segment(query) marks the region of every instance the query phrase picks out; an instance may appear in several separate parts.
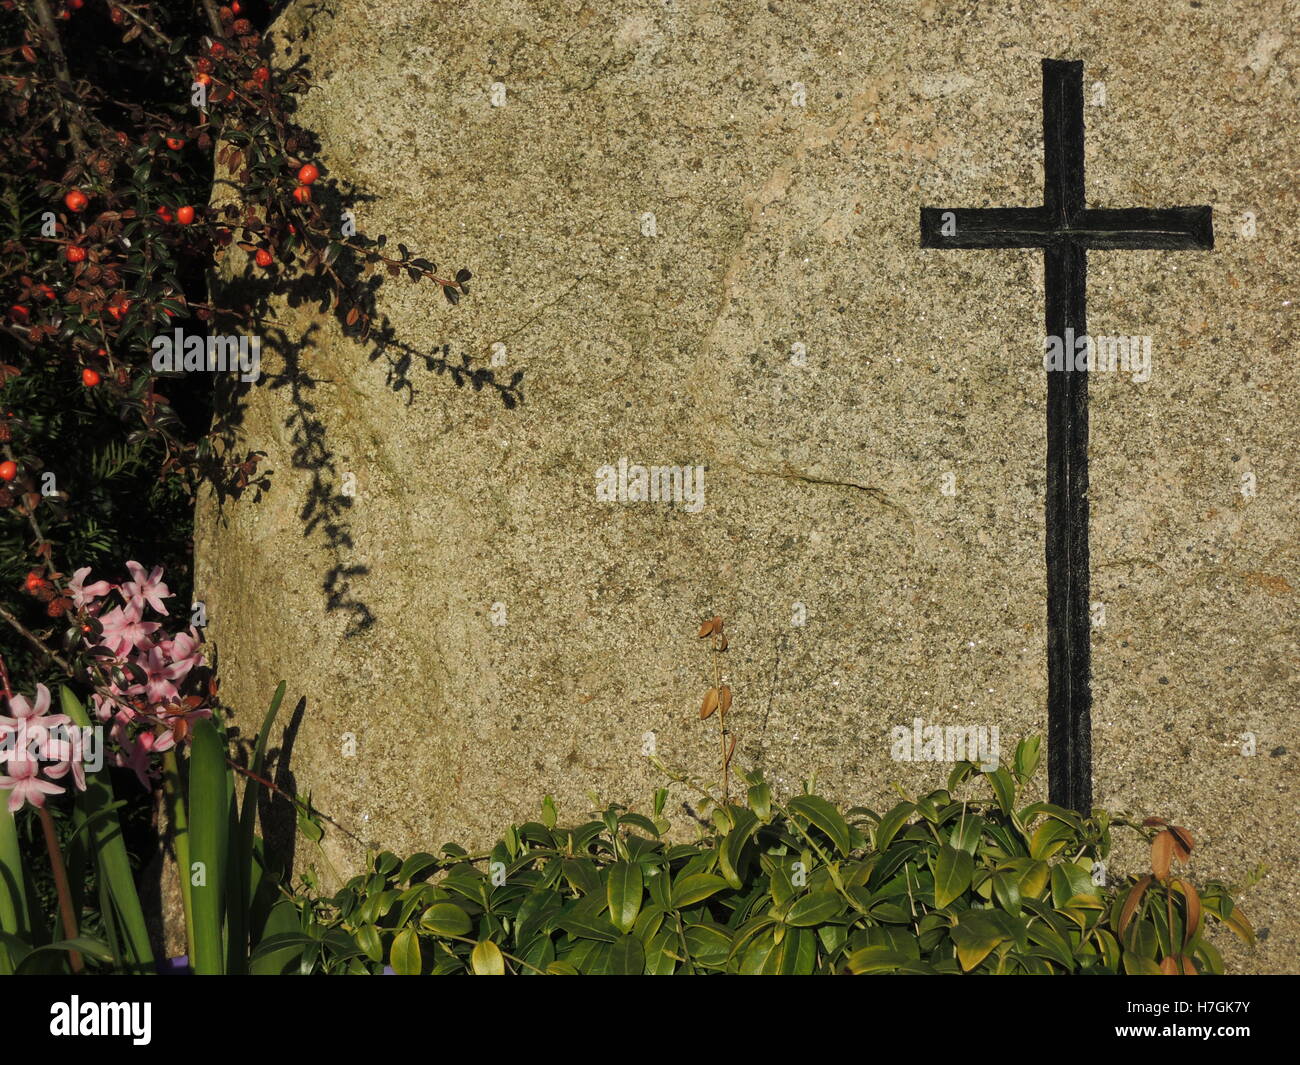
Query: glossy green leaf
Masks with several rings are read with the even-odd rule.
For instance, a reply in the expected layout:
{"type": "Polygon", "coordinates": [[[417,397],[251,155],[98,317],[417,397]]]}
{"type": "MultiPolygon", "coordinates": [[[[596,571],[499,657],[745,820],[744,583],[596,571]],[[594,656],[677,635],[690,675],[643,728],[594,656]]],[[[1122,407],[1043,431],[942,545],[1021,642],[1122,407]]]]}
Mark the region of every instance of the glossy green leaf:
{"type": "Polygon", "coordinates": [[[1000,907],[1007,912],[1013,915],[1018,915],[1021,910],[1020,878],[1012,871],[995,872],[992,878],[993,895],[1000,907]]]}
{"type": "Polygon", "coordinates": [[[453,902],[445,901],[432,904],[421,915],[420,926],[429,932],[441,936],[465,936],[470,932],[472,925],[471,918],[462,907],[453,902]]]}
{"type": "Polygon", "coordinates": [[[670,897],[671,908],[679,909],[696,904],[727,888],[728,884],[724,878],[713,874],[698,873],[684,877],[680,876],[674,881],[670,897]]]}
{"type": "Polygon", "coordinates": [[[880,821],[875,827],[873,835],[873,845],[875,849],[882,852],[888,849],[895,836],[915,811],[915,805],[909,802],[904,802],[897,805],[882,817],[880,821]]]}
{"type": "Polygon", "coordinates": [[[1012,777],[1005,769],[1000,768],[994,772],[984,774],[993,789],[996,800],[1003,813],[1009,815],[1013,814],[1015,798],[1015,787],[1012,777]]]}
{"type": "Polygon", "coordinates": [[[813,972],[816,959],[816,940],[814,934],[807,929],[799,928],[787,930],[785,935],[768,956],[763,968],[764,975],[808,975],[813,972]]]}
{"type": "Polygon", "coordinates": [[[1015,754],[1014,761],[1016,776],[1023,783],[1031,778],[1039,765],[1041,746],[1041,737],[1033,736],[1023,740],[1018,744],[1015,754]]]}
{"type": "Polygon", "coordinates": [[[801,815],[818,828],[822,830],[833,843],[841,856],[847,856],[851,849],[851,836],[849,826],[840,813],[831,803],[817,796],[803,795],[789,800],[788,807],[791,812],[801,815]]]}
{"type": "Polygon", "coordinates": [[[1123,956],[1123,967],[1126,974],[1131,975],[1162,975],[1160,965],[1154,960],[1131,951],[1124,951],[1123,956]]]}
{"type": "Polygon", "coordinates": [[[942,909],[963,895],[971,885],[974,868],[974,859],[970,853],[945,844],[938,851],[934,872],[934,894],[936,907],[942,909]]]}
{"type": "Polygon", "coordinates": [[[882,945],[871,945],[853,952],[849,957],[847,964],[850,971],[856,975],[879,973],[893,973],[912,960],[891,947],[882,945]]]}
{"type": "Polygon", "coordinates": [[[640,911],[643,894],[643,881],[641,865],[630,862],[618,862],[609,868],[607,896],[610,918],[617,930],[625,933],[631,930],[640,911]]]}
{"type": "Polygon", "coordinates": [[[1034,831],[1030,841],[1030,856],[1035,859],[1044,860],[1059,852],[1074,835],[1073,829],[1059,821],[1049,819],[1040,823],[1034,831]]]}
{"type": "Polygon", "coordinates": [[[505,963],[504,958],[498,946],[492,940],[483,940],[476,945],[472,951],[470,961],[472,970],[475,975],[505,975],[505,963]]]}
{"type": "Polygon", "coordinates": [[[394,938],[390,950],[390,964],[397,975],[419,975],[421,970],[421,954],[418,936],[412,928],[400,930],[394,938]]]}
{"type": "Polygon", "coordinates": [[[1010,937],[983,911],[969,910],[962,913],[956,926],[952,928],[951,935],[962,970],[969,972],[981,963],[994,948],[1010,937]]]}
{"type": "Polygon", "coordinates": [[[397,876],[398,883],[408,883],[415,877],[436,866],[438,862],[437,857],[426,852],[418,852],[407,858],[402,864],[397,876]]]}
{"type": "Polygon", "coordinates": [[[742,889],[742,876],[745,850],[750,840],[759,827],[759,822],[755,814],[746,809],[738,808],[735,814],[735,825],[724,838],[718,850],[718,867],[724,878],[733,889],[738,890],[742,889]]]}
{"type": "Polygon", "coordinates": [[[622,937],[609,947],[606,963],[608,975],[643,975],[645,968],[646,956],[641,941],[632,935],[622,937]]]}
{"type": "Polygon", "coordinates": [[[972,810],[966,809],[954,821],[951,833],[948,841],[953,848],[974,855],[977,850],[982,834],[985,822],[983,817],[972,810]]]}
{"type": "Polygon", "coordinates": [[[805,927],[816,926],[839,916],[848,908],[844,898],[834,891],[819,891],[798,897],[791,905],[785,915],[784,922],[790,926],[805,927]]]}

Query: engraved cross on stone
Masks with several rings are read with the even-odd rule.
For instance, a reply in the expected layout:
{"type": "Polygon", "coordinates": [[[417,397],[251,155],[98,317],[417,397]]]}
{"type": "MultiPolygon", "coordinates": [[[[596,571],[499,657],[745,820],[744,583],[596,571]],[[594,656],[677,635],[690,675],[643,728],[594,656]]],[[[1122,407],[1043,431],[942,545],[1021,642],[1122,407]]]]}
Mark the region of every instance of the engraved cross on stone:
{"type": "MultiPolygon", "coordinates": [[[[1210,249],[1214,246],[1210,207],[1086,209],[1084,178],[1083,64],[1079,61],[1043,60],[1044,202],[1040,207],[921,209],[921,247],[952,249],[1040,248],[1044,251],[1047,336],[1061,338],[1086,336],[1086,270],[1088,249],[1210,249]]],[[[1091,813],[1090,645],[1087,369],[1074,370],[1070,359],[1062,371],[1048,372],[1047,393],[1046,529],[1049,801],[1087,814],[1091,813]]]]}

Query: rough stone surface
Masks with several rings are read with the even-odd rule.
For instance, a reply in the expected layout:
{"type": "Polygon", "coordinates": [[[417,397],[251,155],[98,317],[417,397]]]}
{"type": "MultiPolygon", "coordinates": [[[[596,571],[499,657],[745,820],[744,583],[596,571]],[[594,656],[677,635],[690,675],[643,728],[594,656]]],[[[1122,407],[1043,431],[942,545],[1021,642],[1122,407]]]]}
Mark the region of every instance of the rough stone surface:
{"type": "MultiPolygon", "coordinates": [[[[1218,938],[1237,971],[1297,971],[1297,633],[1295,273],[1297,141],[1289,136],[1300,77],[1293,4],[1278,2],[924,3],[450,3],[342,1],[293,5],[274,28],[285,62],[305,57],[316,81],[300,117],[321,135],[326,172],[358,189],[357,224],[475,273],[471,296],[451,309],[432,287],[389,280],[378,299],[403,341],[521,382],[522,403],[509,410],[496,387],[460,388],[415,358],[404,390],[396,351],[373,361],[308,308],[276,308],[303,343],[285,374],[282,351],[264,351],[265,378],[242,414],[246,445],[268,451],[269,493],[202,507],[197,588],[208,607],[227,700],[252,727],[281,677],[299,709],[289,763],[293,784],[363,839],[397,849],[488,841],[550,793],[576,818],[598,797],[644,806],[661,779],[641,754],[646,731],[667,761],[705,779],[716,775],[717,732],[696,713],[711,667],[694,627],[715,611],[727,617],[738,765],[763,768],[787,792],[813,773],[827,794],[875,806],[943,781],[949,766],[891,761],[890,726],[906,723],[998,725],[1004,749],[1045,726],[1043,287],[1039,253],[921,251],[917,208],[1041,202],[1041,58],[1085,60],[1088,203],[1101,206],[1213,204],[1218,247],[1211,253],[1093,253],[1088,264],[1091,332],[1152,335],[1152,380],[1092,375],[1092,597],[1105,604],[1105,625],[1094,630],[1095,801],[1189,826],[1199,843],[1192,874],[1240,880],[1259,863],[1272,870],[1243,900],[1265,939],[1254,953],[1218,938]],[[597,502],[596,469],[619,461],[706,467],[705,507],[597,502]],[[492,83],[506,85],[506,106],[491,106],[492,83]]],[[[340,868],[358,857],[344,835],[330,832],[325,846],[340,868]]],[[[1113,871],[1138,869],[1144,854],[1124,845],[1113,871]]]]}

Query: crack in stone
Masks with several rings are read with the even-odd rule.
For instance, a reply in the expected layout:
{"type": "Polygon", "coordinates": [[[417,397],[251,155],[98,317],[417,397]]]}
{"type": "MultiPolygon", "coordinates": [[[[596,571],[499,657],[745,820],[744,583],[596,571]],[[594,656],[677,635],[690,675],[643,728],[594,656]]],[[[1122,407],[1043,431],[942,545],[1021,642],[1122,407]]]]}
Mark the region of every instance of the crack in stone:
{"type": "Polygon", "coordinates": [[[880,489],[854,481],[822,477],[796,469],[787,462],[778,469],[767,469],[751,467],[728,459],[714,459],[714,464],[753,476],[763,476],[816,485],[850,488],[865,494],[883,507],[896,512],[907,522],[913,543],[911,548],[915,554],[916,520],[907,508],[896,502],[880,489]]]}

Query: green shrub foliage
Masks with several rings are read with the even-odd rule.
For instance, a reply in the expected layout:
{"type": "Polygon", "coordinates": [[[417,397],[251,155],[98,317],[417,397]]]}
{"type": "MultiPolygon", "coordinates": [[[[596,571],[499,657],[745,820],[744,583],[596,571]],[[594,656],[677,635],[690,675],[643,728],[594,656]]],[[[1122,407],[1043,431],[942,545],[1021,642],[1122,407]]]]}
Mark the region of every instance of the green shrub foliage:
{"type": "Polygon", "coordinates": [[[615,806],[575,827],[558,827],[553,803],[544,803],[540,820],[512,827],[487,855],[471,856],[455,845],[403,859],[385,851],[335,895],[300,904],[299,926],[262,941],[253,971],[382,972],[386,964],[399,974],[1098,974],[1221,973],[1224,961],[1205,935],[1207,923],[1225,923],[1247,941],[1254,934],[1225,885],[1210,881],[1199,891],[1171,868],[1191,851],[1191,834],[1155,819],[1140,825],[1096,809],[1090,818],[1040,801],[1021,806],[1018,796],[1038,766],[1039,741],[1020,743],[1012,766],[985,773],[969,762],[957,763],[946,786],[879,813],[859,806],[845,811],[813,793],[778,802],[760,776],[749,775],[744,805],[712,804],[710,828],[695,843],[671,842],[664,789],[657,793],[650,816],[615,806]],[[1109,885],[1101,874],[1116,826],[1152,835],[1153,874],[1109,885]]]}

